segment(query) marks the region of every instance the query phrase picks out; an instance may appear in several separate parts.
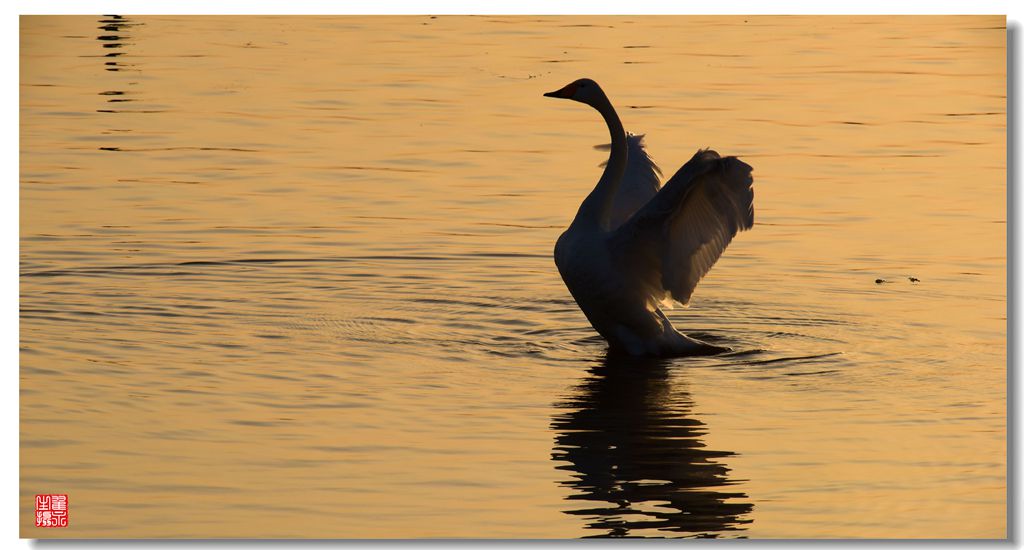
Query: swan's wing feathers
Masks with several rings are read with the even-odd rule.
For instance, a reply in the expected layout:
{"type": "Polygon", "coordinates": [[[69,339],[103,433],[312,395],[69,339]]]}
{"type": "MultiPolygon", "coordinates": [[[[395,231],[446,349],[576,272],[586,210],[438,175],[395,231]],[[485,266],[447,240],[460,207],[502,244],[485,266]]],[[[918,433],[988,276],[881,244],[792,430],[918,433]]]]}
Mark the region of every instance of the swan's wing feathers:
{"type": "Polygon", "coordinates": [[[713,151],[703,149],[681,168],[653,199],[612,235],[614,249],[619,250],[638,283],[642,284],[654,299],[659,300],[669,297],[684,304],[688,302],[696,285],[715,263],[738,231],[749,229],[753,224],[752,168],[735,157],[721,157],[713,151]]]}
{"type": "Polygon", "coordinates": [[[661,186],[661,173],[660,169],[646,151],[644,143],[643,135],[626,134],[628,156],[624,174],[613,200],[613,206],[609,220],[611,230],[619,227],[657,194],[661,186]]]}
{"type": "Polygon", "coordinates": [[[737,232],[751,228],[753,224],[753,196],[751,168],[733,156],[719,160],[717,169],[703,176],[687,196],[683,204],[665,223],[663,243],[662,285],[676,301],[687,304],[698,282],[703,278],[722,254],[737,232]]]}

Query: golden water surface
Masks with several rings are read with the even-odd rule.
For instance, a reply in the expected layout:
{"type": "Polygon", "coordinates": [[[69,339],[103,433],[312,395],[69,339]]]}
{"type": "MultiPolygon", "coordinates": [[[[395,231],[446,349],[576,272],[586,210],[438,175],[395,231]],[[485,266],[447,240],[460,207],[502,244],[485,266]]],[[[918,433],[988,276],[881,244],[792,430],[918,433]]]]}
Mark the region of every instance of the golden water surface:
{"type": "Polygon", "coordinates": [[[1006,533],[1006,307],[1005,20],[1001,17],[187,17],[22,17],[20,72],[21,535],[27,537],[523,537],[640,536],[799,537],[1003,537],[1006,533]],[[640,362],[606,358],[604,346],[566,291],[551,260],[552,245],[600,174],[608,134],[598,114],[587,106],[541,96],[583,75],[601,82],[629,130],[646,134],[650,152],[669,175],[700,146],[739,156],[755,167],[756,225],[736,239],[695,293],[691,307],[669,313],[683,331],[737,350],[717,357],[640,362]],[[34,528],[33,494],[68,493],[71,525],[65,529],[34,528]]]}

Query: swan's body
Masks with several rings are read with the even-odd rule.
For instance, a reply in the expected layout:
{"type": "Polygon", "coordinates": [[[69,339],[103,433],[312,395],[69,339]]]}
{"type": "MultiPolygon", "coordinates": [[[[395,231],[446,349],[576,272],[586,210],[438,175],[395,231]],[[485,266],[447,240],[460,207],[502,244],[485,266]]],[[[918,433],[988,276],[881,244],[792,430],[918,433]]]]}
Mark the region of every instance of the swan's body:
{"type": "Polygon", "coordinates": [[[633,355],[666,356],[709,354],[726,350],[685,336],[674,328],[659,306],[674,301],[686,305],[698,281],[706,274],[738,231],[753,227],[752,168],[734,157],[721,157],[713,151],[701,150],[661,187],[658,168],[644,150],[642,137],[626,134],[609,100],[595,82],[585,78],[546,95],[584,102],[601,112],[611,133],[611,153],[602,178],[581,205],[575,219],[555,243],[554,260],[566,286],[594,328],[608,341],[611,349],[633,355]]]}

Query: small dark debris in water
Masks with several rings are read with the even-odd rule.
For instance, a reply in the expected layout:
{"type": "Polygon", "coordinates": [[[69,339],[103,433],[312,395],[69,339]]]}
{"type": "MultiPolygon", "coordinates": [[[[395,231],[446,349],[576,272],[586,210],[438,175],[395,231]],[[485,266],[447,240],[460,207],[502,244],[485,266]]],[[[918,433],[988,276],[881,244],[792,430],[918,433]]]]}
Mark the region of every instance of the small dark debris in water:
{"type": "Polygon", "coordinates": [[[876,285],[877,284],[882,284],[887,282],[886,280],[879,278],[875,280],[876,285]]]}
{"type": "Polygon", "coordinates": [[[920,281],[920,279],[910,276],[912,277],[908,277],[909,281],[913,283],[921,282],[920,281]]]}

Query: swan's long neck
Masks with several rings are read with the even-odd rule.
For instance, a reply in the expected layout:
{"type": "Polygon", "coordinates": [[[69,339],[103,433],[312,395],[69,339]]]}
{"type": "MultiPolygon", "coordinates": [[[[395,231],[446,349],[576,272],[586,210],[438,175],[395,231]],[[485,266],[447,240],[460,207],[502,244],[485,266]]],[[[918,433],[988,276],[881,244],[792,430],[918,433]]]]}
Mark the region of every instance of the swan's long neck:
{"type": "Polygon", "coordinates": [[[607,97],[603,93],[594,106],[602,115],[608,127],[611,138],[611,153],[603,174],[593,190],[582,203],[574,221],[589,225],[593,224],[606,232],[609,228],[609,220],[613,205],[614,197],[624,173],[628,155],[625,132],[616,111],[607,97]]]}

